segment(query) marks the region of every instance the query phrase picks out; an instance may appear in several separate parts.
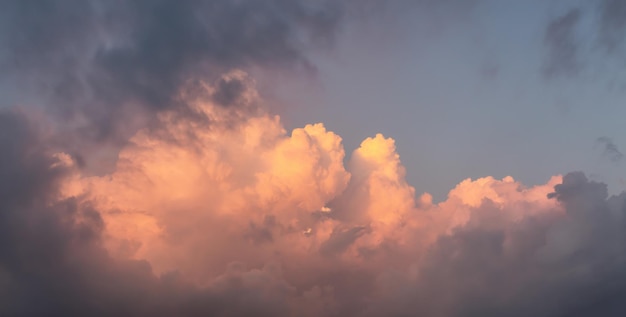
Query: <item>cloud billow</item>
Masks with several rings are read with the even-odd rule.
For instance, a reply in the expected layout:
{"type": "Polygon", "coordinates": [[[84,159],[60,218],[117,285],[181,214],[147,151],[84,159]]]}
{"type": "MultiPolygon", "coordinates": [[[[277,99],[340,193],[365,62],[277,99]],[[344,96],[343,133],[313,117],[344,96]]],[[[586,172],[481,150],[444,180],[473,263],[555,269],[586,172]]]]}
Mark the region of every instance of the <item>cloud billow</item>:
{"type": "Polygon", "coordinates": [[[240,110],[262,104],[245,72],[235,72],[205,86],[206,94],[188,95],[184,106],[213,120],[208,129],[199,129],[175,108],[158,114],[158,126],[139,130],[122,150],[114,172],[103,176],[84,176],[70,155],[53,150],[46,141],[46,132],[36,128],[28,114],[5,110],[1,115],[3,136],[0,145],[12,154],[2,158],[0,245],[0,312],[4,316],[44,315],[147,316],[387,316],[391,315],[462,316],[582,316],[587,315],[620,316],[626,308],[620,299],[626,290],[624,283],[626,201],[624,195],[608,197],[606,185],[588,180],[581,172],[554,177],[546,184],[527,188],[509,176],[501,180],[490,177],[460,182],[442,203],[434,204],[427,193],[416,199],[414,190],[404,179],[405,172],[392,140],[381,135],[366,139],[345,163],[341,138],[318,123],[286,133],[279,119],[260,107],[254,112],[240,110]],[[241,106],[225,107],[211,97],[223,81],[237,80],[243,84],[241,106]]]}

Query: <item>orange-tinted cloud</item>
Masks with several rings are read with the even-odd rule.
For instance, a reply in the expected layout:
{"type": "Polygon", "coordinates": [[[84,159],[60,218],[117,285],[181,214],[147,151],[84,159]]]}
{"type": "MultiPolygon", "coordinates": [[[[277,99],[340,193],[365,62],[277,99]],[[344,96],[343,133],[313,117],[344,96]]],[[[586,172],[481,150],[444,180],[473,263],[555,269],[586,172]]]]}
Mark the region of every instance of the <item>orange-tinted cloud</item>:
{"type": "MultiPolygon", "coordinates": [[[[587,292],[587,287],[601,288],[605,292],[622,292],[622,284],[607,287],[603,280],[622,277],[626,251],[620,242],[626,237],[623,196],[608,198],[605,185],[588,181],[581,172],[552,177],[546,184],[528,187],[508,176],[502,179],[488,177],[464,180],[449,192],[447,200],[436,204],[429,193],[418,194],[405,178],[405,169],[392,139],[379,134],[366,140],[346,159],[341,138],[318,123],[286,132],[279,117],[269,113],[255,88],[255,82],[245,72],[235,71],[226,74],[214,84],[197,83],[179,94],[180,109],[160,112],[155,123],[137,132],[121,150],[113,173],[99,176],[83,175],[74,157],[42,146],[45,133],[31,130],[26,114],[2,114],[14,138],[0,138],[13,155],[2,158],[0,170],[15,187],[0,187],[3,203],[0,241],[0,293],[11,300],[0,303],[0,312],[13,315],[26,311],[21,303],[49,287],[63,288],[47,310],[143,316],[202,315],[231,316],[385,316],[418,312],[428,316],[468,316],[479,310],[495,316],[518,310],[541,316],[560,315],[571,312],[566,303],[581,296],[592,302],[600,296],[587,292]],[[239,92],[230,105],[217,104],[212,96],[223,82],[237,82],[239,92]],[[78,303],[66,299],[80,297],[89,299],[78,303]]],[[[624,307],[612,302],[608,312],[624,307]]]]}
{"type": "Polygon", "coordinates": [[[320,124],[309,125],[286,133],[278,117],[266,112],[250,78],[244,72],[236,71],[225,75],[224,80],[237,80],[244,84],[238,107],[225,107],[203,97],[212,94],[213,86],[204,84],[200,87],[206,91],[180,94],[195,117],[211,122],[205,126],[175,112],[160,113],[158,127],[139,131],[120,152],[116,170],[108,176],[76,177],[66,183],[68,196],[80,195],[94,204],[101,213],[106,227],[105,234],[107,248],[112,255],[148,260],[158,273],[177,269],[203,285],[219,275],[230,262],[239,261],[257,268],[272,260],[299,266],[305,272],[324,268],[329,265],[364,265],[372,270],[380,270],[388,263],[404,265],[414,264],[437,238],[467,224],[475,210],[486,204],[498,209],[508,221],[517,221],[535,213],[551,213],[559,207],[546,196],[561,179],[555,176],[547,185],[526,188],[508,176],[501,181],[490,177],[462,182],[450,192],[448,200],[434,205],[426,192],[418,200],[414,188],[405,181],[405,169],[396,150],[394,140],[380,135],[366,139],[352,154],[344,168],[344,151],[341,138],[320,124]],[[404,255],[396,259],[389,259],[389,252],[404,255]]]}

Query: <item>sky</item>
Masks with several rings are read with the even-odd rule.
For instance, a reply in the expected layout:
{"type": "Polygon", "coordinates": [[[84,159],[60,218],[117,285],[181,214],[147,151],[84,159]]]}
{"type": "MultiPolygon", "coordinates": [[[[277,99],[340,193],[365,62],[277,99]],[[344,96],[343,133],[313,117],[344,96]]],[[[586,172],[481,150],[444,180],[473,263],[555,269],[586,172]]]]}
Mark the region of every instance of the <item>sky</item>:
{"type": "Polygon", "coordinates": [[[610,184],[612,194],[624,191],[622,167],[605,156],[597,138],[610,138],[619,150],[623,116],[624,78],[620,52],[608,52],[596,42],[599,11],[595,4],[572,1],[479,1],[461,12],[458,4],[442,4],[433,15],[429,9],[437,4],[424,4],[414,11],[404,12],[396,19],[378,24],[372,23],[365,28],[359,24],[340,35],[334,51],[315,55],[320,77],[314,85],[304,80],[279,86],[281,97],[301,106],[285,115],[294,127],[313,121],[323,122],[343,136],[348,148],[355,148],[364,136],[381,132],[396,139],[403,162],[410,167],[408,178],[419,192],[432,192],[439,200],[444,199],[449,188],[463,179],[492,175],[499,177],[515,176],[527,184],[544,183],[547,175],[575,170],[586,171],[592,179],[610,184]],[[549,24],[567,14],[572,10],[583,11],[564,40],[562,33],[547,41],[549,24]],[[574,51],[572,57],[558,49],[574,51]]]}
{"type": "Polygon", "coordinates": [[[422,0],[414,1],[249,0],[115,1],[44,0],[36,2],[0,1],[0,316],[454,316],[623,316],[626,312],[626,182],[622,117],[626,117],[621,101],[626,93],[626,3],[619,0],[569,1],[422,0]]]}

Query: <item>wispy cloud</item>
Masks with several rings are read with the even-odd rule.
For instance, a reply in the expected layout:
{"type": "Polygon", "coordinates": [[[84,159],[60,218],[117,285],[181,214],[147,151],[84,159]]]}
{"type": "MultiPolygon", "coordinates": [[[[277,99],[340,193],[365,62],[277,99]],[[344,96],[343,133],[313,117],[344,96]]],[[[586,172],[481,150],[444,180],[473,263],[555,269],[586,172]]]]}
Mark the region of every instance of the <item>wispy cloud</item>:
{"type": "Polygon", "coordinates": [[[597,139],[597,143],[601,145],[603,148],[603,155],[608,158],[613,162],[618,162],[622,160],[624,156],[623,154],[618,148],[611,138],[605,137],[600,137],[597,139]]]}

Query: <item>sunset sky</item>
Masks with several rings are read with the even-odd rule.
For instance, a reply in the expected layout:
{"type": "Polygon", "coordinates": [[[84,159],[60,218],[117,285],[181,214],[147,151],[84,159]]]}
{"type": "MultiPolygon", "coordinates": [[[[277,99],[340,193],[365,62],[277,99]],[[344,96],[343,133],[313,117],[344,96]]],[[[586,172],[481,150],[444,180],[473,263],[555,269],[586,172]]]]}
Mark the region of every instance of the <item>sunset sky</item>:
{"type": "Polygon", "coordinates": [[[90,0],[0,1],[0,316],[344,316],[521,316],[626,316],[626,188],[624,122],[626,115],[626,2],[615,0],[443,0],[387,1],[365,0],[184,0],[180,1],[90,0]]]}

